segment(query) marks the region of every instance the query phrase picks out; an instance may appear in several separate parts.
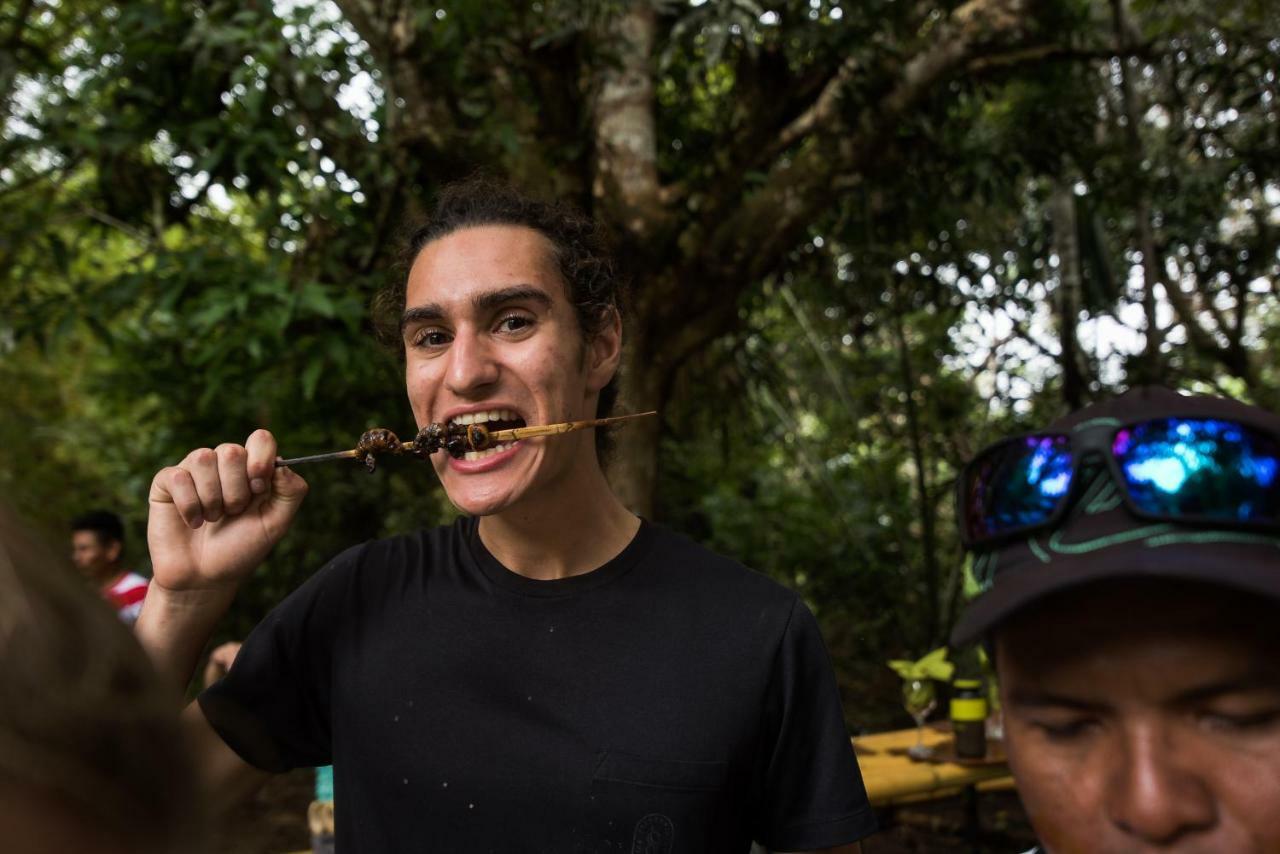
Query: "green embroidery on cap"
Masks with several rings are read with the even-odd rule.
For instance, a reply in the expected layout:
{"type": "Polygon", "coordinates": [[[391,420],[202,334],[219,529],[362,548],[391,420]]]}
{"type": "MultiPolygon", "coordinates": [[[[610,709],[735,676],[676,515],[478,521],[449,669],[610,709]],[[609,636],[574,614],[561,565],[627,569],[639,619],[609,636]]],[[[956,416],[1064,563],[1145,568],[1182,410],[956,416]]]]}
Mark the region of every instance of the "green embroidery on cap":
{"type": "Polygon", "coordinates": [[[996,552],[987,552],[977,556],[972,565],[972,576],[980,592],[985,592],[991,589],[994,581],[995,571],[998,557],[996,552]]]}
{"type": "Polygon", "coordinates": [[[1156,524],[1119,532],[1088,541],[1077,543],[1062,543],[1062,531],[1055,531],[1050,538],[1049,546],[1055,553],[1070,555],[1090,553],[1102,549],[1151,537],[1176,532],[1176,526],[1169,524],[1156,524]]]}
{"type": "Polygon", "coordinates": [[[1094,515],[1114,510],[1122,504],[1123,500],[1122,496],[1111,479],[1106,477],[1102,488],[1097,496],[1085,506],[1087,514],[1094,515]]]}
{"type": "Polygon", "coordinates": [[[1101,417],[1084,421],[1072,428],[1073,432],[1077,432],[1097,426],[1120,426],[1122,422],[1118,419],[1110,417],[1101,417]]]}
{"type": "Polygon", "coordinates": [[[1145,545],[1151,548],[1182,544],[1227,543],[1233,543],[1251,545],[1272,545],[1280,550],[1280,538],[1261,534],[1221,530],[1219,531],[1177,532],[1151,538],[1145,545]]]}
{"type": "Polygon", "coordinates": [[[1105,476],[1105,472],[1101,470],[1090,472],[1086,469],[1081,469],[1081,475],[1092,474],[1087,487],[1084,493],[1078,501],[1076,506],[1087,505],[1096,499],[1099,493],[1104,492],[1109,481],[1105,476]]]}
{"type": "Polygon", "coordinates": [[[1106,468],[1098,468],[1090,471],[1090,467],[1082,470],[1082,475],[1092,474],[1084,493],[1076,503],[1076,508],[1082,509],[1085,514],[1094,515],[1114,509],[1121,504],[1122,499],[1106,468]]]}
{"type": "Polygon", "coordinates": [[[1046,564],[1051,562],[1051,557],[1043,548],[1034,537],[1030,537],[1027,542],[1029,547],[1032,552],[1041,562],[1046,564]]]}

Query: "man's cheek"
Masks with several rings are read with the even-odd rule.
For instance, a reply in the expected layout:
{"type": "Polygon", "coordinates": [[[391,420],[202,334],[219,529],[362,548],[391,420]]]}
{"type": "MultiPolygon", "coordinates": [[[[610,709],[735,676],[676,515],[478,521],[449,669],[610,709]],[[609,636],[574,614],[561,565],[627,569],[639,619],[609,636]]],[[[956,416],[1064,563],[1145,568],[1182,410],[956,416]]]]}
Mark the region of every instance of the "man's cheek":
{"type": "Polygon", "coordinates": [[[1105,816],[1105,805],[1100,803],[1089,776],[1084,772],[1088,759],[1077,751],[1067,751],[1057,746],[1045,745],[1028,730],[1018,733],[1015,725],[1008,734],[1009,763],[1016,779],[1018,791],[1029,818],[1040,840],[1055,854],[1088,851],[1097,844],[1096,824],[1105,816]]]}
{"type": "Polygon", "coordinates": [[[1267,852],[1280,852],[1280,754],[1274,748],[1270,751],[1260,750],[1254,753],[1251,762],[1241,762],[1239,756],[1224,756],[1214,760],[1222,771],[1211,783],[1223,823],[1243,829],[1243,834],[1251,839],[1256,850],[1267,852]]]}
{"type": "Polygon", "coordinates": [[[1095,854],[1103,849],[1099,826],[1105,819],[1105,805],[1094,802],[1068,781],[1060,781],[1050,784],[1042,784],[1029,791],[1019,782],[1019,791],[1030,822],[1045,850],[1060,854],[1095,854]]]}

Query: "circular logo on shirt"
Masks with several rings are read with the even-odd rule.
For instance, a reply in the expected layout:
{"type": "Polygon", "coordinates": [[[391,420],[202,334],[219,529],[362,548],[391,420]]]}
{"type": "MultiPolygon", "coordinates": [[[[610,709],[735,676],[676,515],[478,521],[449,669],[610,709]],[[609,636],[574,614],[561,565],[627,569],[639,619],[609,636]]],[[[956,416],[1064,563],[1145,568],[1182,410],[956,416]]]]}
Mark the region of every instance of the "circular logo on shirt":
{"type": "Polygon", "coordinates": [[[674,825],[669,817],[657,813],[644,816],[636,825],[634,833],[631,854],[668,854],[672,851],[674,836],[674,825]]]}

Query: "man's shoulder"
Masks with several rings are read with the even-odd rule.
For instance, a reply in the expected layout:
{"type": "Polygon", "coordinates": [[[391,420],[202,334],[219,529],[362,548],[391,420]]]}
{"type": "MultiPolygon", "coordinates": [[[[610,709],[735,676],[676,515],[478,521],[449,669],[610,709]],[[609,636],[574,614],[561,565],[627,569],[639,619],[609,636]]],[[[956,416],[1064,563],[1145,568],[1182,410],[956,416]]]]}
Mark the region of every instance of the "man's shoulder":
{"type": "Polygon", "coordinates": [[[789,608],[798,599],[798,594],[762,572],[748,566],[736,558],[725,555],[697,542],[685,535],[660,525],[654,524],[655,544],[650,554],[652,558],[668,567],[676,579],[695,588],[718,594],[731,594],[735,601],[750,600],[789,608]]]}
{"type": "Polygon", "coordinates": [[[378,603],[397,601],[405,587],[449,551],[450,534],[449,525],[364,541],[350,546],[333,556],[292,593],[286,601],[294,603],[321,603],[335,613],[345,613],[379,608],[378,603]]]}
{"type": "Polygon", "coordinates": [[[452,524],[419,529],[408,532],[365,541],[349,547],[330,560],[323,571],[337,574],[354,573],[364,574],[364,568],[375,568],[382,574],[393,573],[398,570],[415,571],[452,559],[464,534],[458,522],[452,524]]]}

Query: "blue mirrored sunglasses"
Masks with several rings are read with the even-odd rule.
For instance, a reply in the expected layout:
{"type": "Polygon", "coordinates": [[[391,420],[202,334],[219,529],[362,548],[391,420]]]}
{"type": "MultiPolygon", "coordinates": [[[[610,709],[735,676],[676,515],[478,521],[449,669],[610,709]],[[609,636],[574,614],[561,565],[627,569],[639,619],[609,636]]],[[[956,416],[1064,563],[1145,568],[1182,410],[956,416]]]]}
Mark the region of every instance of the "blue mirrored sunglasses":
{"type": "Polygon", "coordinates": [[[1195,417],[1165,417],[1119,426],[1102,426],[1068,434],[1041,433],[1009,438],[987,448],[963,469],[958,482],[958,509],[962,538],[968,548],[981,547],[1056,526],[1071,506],[1083,459],[1099,454],[1106,460],[1128,510],[1141,518],[1187,524],[1280,531],[1280,438],[1272,431],[1229,420],[1195,417]]]}

